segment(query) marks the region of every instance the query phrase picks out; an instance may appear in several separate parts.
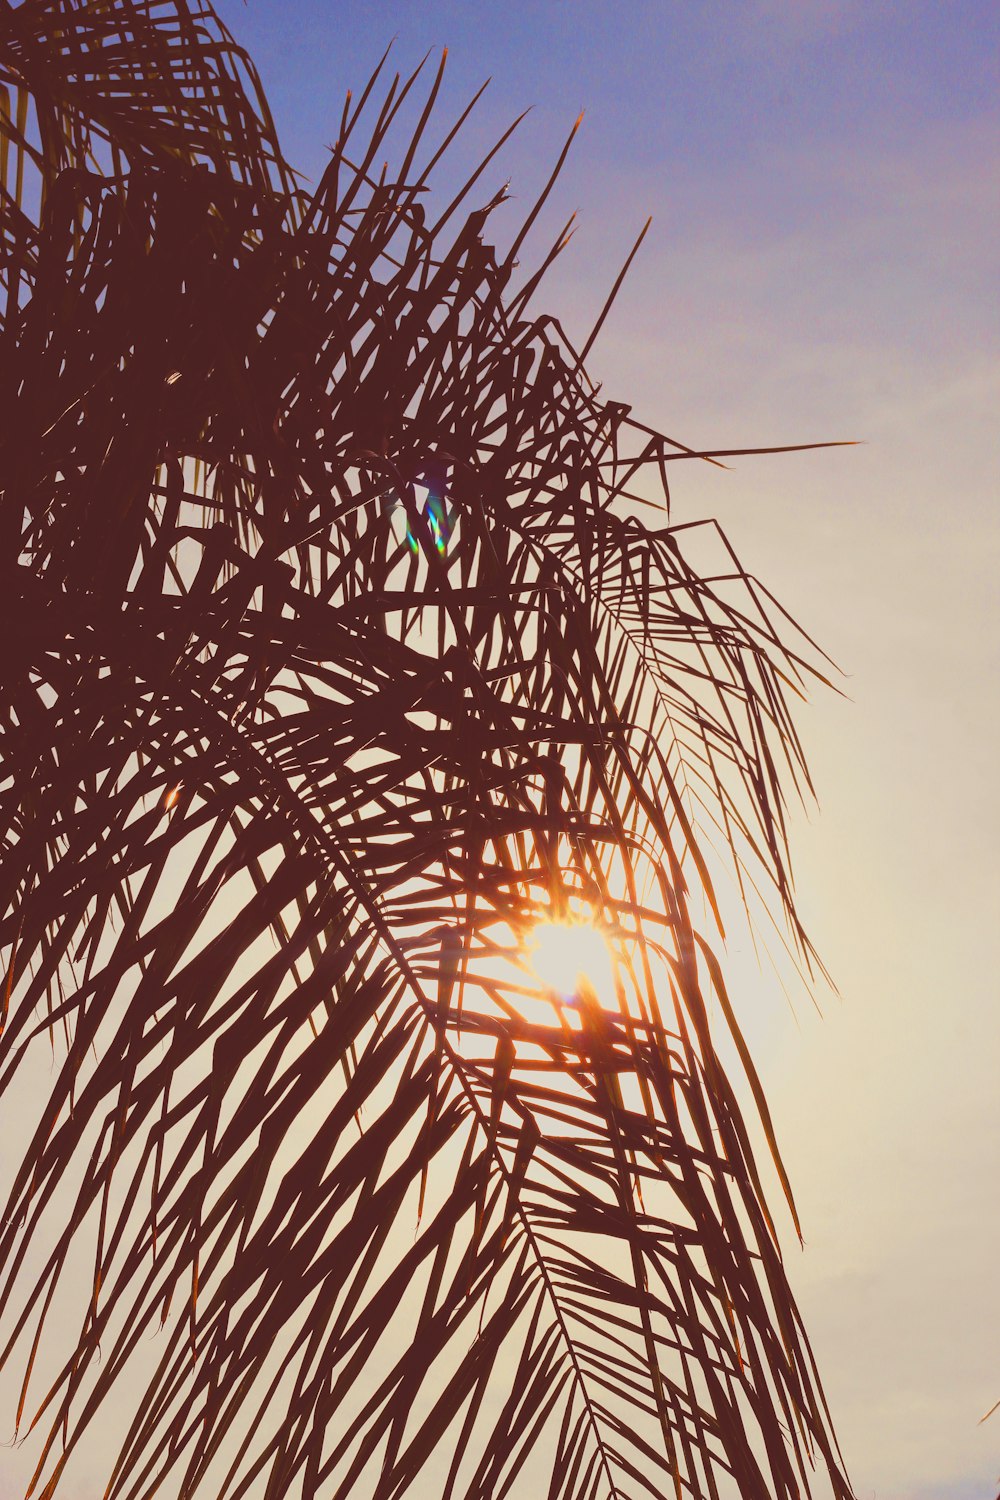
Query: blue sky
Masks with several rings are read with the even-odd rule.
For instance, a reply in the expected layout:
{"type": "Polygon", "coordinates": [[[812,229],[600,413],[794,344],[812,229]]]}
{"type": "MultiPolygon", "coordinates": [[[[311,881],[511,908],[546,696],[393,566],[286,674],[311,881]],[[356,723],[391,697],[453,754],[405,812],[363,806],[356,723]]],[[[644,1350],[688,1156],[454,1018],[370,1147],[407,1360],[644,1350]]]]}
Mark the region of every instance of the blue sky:
{"type": "MultiPolygon", "coordinates": [[[[586,298],[574,295],[581,281],[601,297],[648,212],[656,223],[630,288],[638,301],[650,256],[695,251],[710,276],[721,258],[751,257],[779,244],[808,239],[813,258],[807,283],[771,282],[768,289],[809,294],[812,332],[825,337],[869,316],[871,297],[899,341],[983,348],[995,334],[996,322],[981,314],[996,267],[981,242],[992,210],[986,164],[996,147],[996,82],[1000,10],[988,4],[859,3],[855,0],[757,0],[743,5],[634,0],[626,8],[587,0],[538,0],[507,5],[296,0],[226,0],[220,11],[258,62],[290,159],[313,177],[321,171],[346,88],[360,89],[388,42],[395,38],[391,64],[406,74],[428,49],[450,48],[440,111],[442,128],[488,77],[494,80],[438,179],[443,186],[478,159],[519,112],[532,111],[484,184],[492,190],[510,174],[514,201],[496,217],[500,236],[540,187],[579,111],[587,112],[540,242],[571,210],[580,210],[580,242],[560,274],[570,278],[570,296],[559,311],[569,327],[585,331],[586,298]],[[828,284],[851,273],[858,296],[828,284]],[[868,229],[869,239],[844,245],[851,230],[868,229]]],[[[667,305],[687,292],[683,280],[662,286],[667,305]]],[[[629,400],[641,402],[645,384],[632,378],[629,400]]]]}
{"type": "Polygon", "coordinates": [[[625,145],[633,166],[657,170],[681,155],[690,169],[721,172],[795,136],[806,145],[835,137],[862,150],[910,139],[936,121],[977,120],[995,99],[998,16],[993,4],[904,1],[894,4],[782,0],[741,5],[634,0],[626,7],[588,0],[519,0],[507,5],[379,0],[331,5],[328,0],[295,0],[280,6],[264,0],[227,0],[221,12],[258,61],[293,153],[307,165],[345,87],[356,87],[393,35],[402,67],[431,47],[449,46],[451,85],[459,94],[493,76],[496,107],[533,105],[543,116],[571,121],[582,107],[588,110],[593,136],[587,147],[589,162],[617,168],[625,145]]]}
{"type": "Polygon", "coordinates": [[[587,113],[537,245],[578,209],[581,230],[539,299],[581,342],[647,213],[655,222],[589,365],[609,395],[632,402],[640,416],[694,446],[860,437],[865,447],[677,475],[677,518],[719,515],[744,557],[844,666],[849,702],[827,696],[801,718],[824,811],[797,827],[801,902],[842,994],[824,998],[822,1020],[800,999],[794,1021],[737,937],[728,955],[797,1193],[808,1248],[788,1258],[860,1500],[965,1500],[991,1496],[1000,1466],[1000,1417],[976,1426],[1000,1392],[997,1198],[998,1122],[995,1075],[1000,1046],[996,981],[997,801],[998,354],[998,7],[987,3],[749,0],[743,4],[548,0],[500,5],[389,0],[226,0],[220,13],[256,59],[291,160],[317,175],[347,87],[359,89],[393,35],[395,66],[409,71],[428,48],[450,47],[441,128],[489,74],[494,81],[440,185],[477,157],[526,105],[533,111],[483,186],[483,200],[510,175],[509,232],[542,183],[580,109],[587,113]]]}

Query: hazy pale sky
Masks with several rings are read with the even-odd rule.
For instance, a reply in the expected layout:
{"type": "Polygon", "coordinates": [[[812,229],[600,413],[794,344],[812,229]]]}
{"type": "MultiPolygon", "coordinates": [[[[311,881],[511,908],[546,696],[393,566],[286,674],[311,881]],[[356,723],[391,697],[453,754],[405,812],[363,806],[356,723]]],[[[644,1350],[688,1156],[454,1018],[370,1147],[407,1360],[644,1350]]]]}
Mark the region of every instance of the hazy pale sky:
{"type": "Polygon", "coordinates": [[[998,503],[998,8],[986,3],[777,0],[735,4],[537,0],[502,5],[394,0],[226,0],[221,14],[254,54],[291,160],[317,175],[347,87],[359,89],[393,35],[396,67],[408,72],[428,48],[450,47],[441,121],[493,75],[457,163],[471,162],[526,105],[534,109],[483,186],[483,201],[511,175],[510,226],[541,185],[579,110],[588,112],[546,222],[549,235],[577,208],[581,230],[539,300],[581,342],[647,213],[655,222],[590,362],[591,372],[643,419],[696,447],[858,437],[866,446],[822,454],[739,461],[731,473],[677,466],[675,518],[719,515],[744,558],[843,667],[848,702],[828,695],[801,715],[823,812],[799,818],[796,841],[801,903],[842,995],[822,995],[822,1019],[798,996],[794,1020],[774,982],[758,976],[738,936],[729,960],[800,1204],[807,1250],[789,1246],[790,1267],[859,1498],[871,1500],[984,1500],[1000,1474],[1000,1418],[976,1425],[1000,1394],[1000,1263],[997,940],[998,503]]]}

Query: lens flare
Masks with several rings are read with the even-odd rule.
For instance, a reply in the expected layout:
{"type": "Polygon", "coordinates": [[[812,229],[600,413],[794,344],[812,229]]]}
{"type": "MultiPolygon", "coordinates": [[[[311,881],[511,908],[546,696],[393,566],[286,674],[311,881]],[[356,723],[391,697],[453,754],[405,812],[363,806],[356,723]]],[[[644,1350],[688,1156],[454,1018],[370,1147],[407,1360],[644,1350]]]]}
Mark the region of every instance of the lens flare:
{"type": "Polygon", "coordinates": [[[587,923],[559,922],[544,922],[535,927],[529,957],[535,973],[543,985],[567,1000],[574,998],[585,985],[593,990],[601,1005],[610,1004],[614,995],[611,956],[606,940],[595,927],[587,923]]]}

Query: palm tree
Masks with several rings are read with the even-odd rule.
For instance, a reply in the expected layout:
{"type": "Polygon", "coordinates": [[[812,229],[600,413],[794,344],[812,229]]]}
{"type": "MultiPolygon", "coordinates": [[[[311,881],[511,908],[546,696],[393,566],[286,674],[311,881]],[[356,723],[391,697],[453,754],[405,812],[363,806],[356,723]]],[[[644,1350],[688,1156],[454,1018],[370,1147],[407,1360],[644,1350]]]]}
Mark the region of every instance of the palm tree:
{"type": "Polygon", "coordinates": [[[769,891],[808,967],[812,954],[793,907],[785,839],[785,791],[809,783],[788,705],[823,663],[717,536],[720,566],[711,578],[687,562],[688,527],[671,523],[667,476],[674,461],[714,461],[642,426],[592,387],[579,352],[531,299],[569,227],[532,274],[516,268],[548,189],[500,256],[486,238],[503,195],[474,197],[492,153],[451,203],[434,204],[428,178],[465,118],[428,149],[439,70],[393,171],[382,165],[387,133],[414,101],[418,75],[349,96],[322,181],[309,191],[284,162],[253,66],[205,4],[165,0],[2,0],[2,743],[4,1001],[0,1088],[31,1116],[0,1228],[2,1359],[21,1385],[14,1421],[38,1457],[31,1493],[50,1496],[118,1422],[107,1496],[496,1497],[805,1496],[817,1464],[839,1500],[850,1497],[734,1086],[723,1071],[709,1014],[734,1038],[778,1176],[792,1205],[764,1102],[706,928],[720,927],[708,839],[718,834],[743,892],[769,891]],[[567,978],[544,965],[569,950],[567,978]]]}

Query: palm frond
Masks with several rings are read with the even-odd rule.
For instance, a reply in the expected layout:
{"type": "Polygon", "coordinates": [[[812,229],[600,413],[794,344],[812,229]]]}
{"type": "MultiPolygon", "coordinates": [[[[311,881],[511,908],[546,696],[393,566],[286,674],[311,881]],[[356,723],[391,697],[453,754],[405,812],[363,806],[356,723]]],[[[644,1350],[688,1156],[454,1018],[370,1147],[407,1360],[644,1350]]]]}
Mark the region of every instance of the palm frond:
{"type": "Polygon", "coordinates": [[[720,830],[741,880],[769,887],[807,964],[812,953],[794,911],[786,845],[785,789],[810,786],[788,702],[822,674],[819,655],[718,538],[718,575],[695,569],[668,508],[667,463],[701,458],[597,396],[558,323],[529,313],[536,275],[515,284],[526,224],[500,258],[485,237],[504,192],[469,210],[480,172],[437,219],[425,207],[438,72],[396,174],[376,166],[417,75],[348,101],[323,180],[307,193],[284,161],[253,68],[207,7],[178,0],[28,0],[0,14],[2,131],[2,775],[4,1009],[0,1085],[7,1093],[55,1053],[0,1230],[3,1361],[25,1371],[17,1421],[36,1429],[36,1493],[49,1497],[108,1409],[129,1408],[106,1495],[395,1497],[414,1492],[498,1499],[523,1485],[552,1499],[806,1495],[817,1463],[837,1497],[850,1497],[734,1088],[721,1066],[709,1014],[716,1009],[735,1039],[790,1206],[770,1119],[698,906],[716,907],[703,829],[720,830]],[[554,997],[531,968],[535,924],[586,920],[602,930],[613,958],[613,993],[554,997]],[[661,496],[654,525],[632,501],[661,496]]]}

